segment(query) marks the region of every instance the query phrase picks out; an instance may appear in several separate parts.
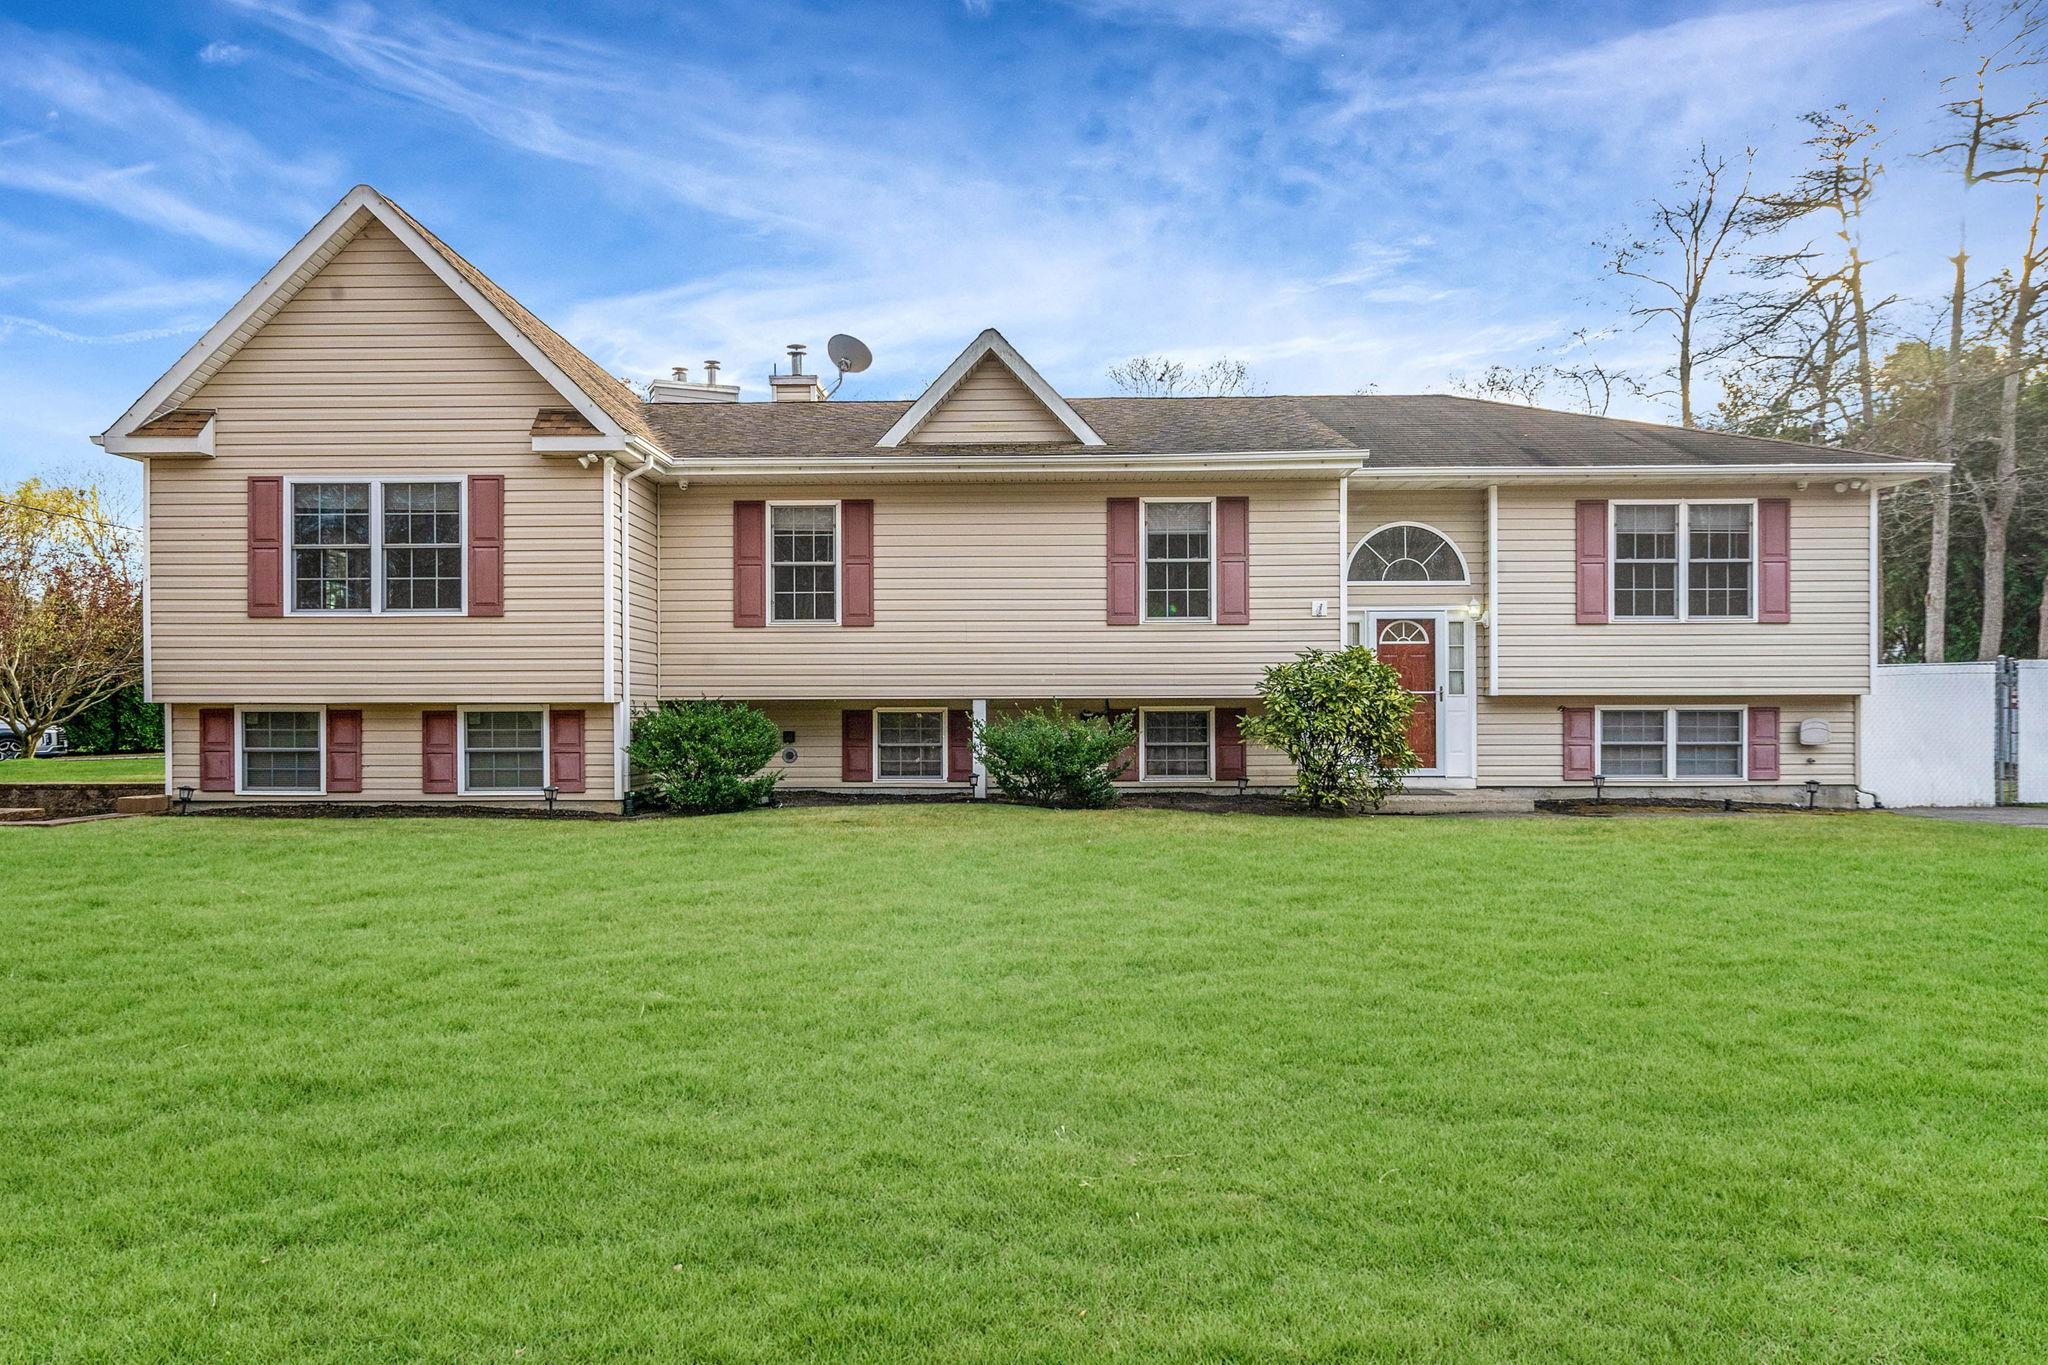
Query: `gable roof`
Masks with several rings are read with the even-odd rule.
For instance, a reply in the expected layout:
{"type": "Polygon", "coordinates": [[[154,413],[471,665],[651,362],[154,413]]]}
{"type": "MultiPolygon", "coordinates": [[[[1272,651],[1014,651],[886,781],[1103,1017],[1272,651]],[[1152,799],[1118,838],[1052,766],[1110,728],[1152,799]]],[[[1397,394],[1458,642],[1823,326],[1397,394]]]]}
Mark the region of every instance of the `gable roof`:
{"type": "MultiPolygon", "coordinates": [[[[1364,473],[1462,469],[1596,471],[1601,469],[1897,466],[1905,474],[1929,467],[1903,457],[1438,395],[1276,396],[1217,398],[1076,398],[1070,404],[1102,444],[953,446],[944,449],[949,457],[1059,456],[1108,458],[1142,454],[1357,453],[1364,473]]],[[[819,403],[649,404],[646,415],[685,471],[693,459],[872,458],[884,434],[901,426],[914,405],[905,402],[835,401],[819,403]]]]}
{"type": "Polygon", "coordinates": [[[623,383],[610,376],[387,197],[368,185],[356,185],[209,330],[95,441],[116,446],[137,435],[141,426],[174,410],[193,395],[371,221],[380,222],[528,362],[595,429],[622,447],[633,439],[657,448],[659,443],[643,415],[639,397],[623,383]]]}
{"type": "MultiPolygon", "coordinates": [[[[994,327],[981,332],[873,444],[882,448],[895,448],[907,442],[979,364],[992,358],[1010,371],[1080,446],[1100,446],[1106,443],[994,327]]],[[[1049,443],[1033,443],[1034,447],[1049,443]]]]}

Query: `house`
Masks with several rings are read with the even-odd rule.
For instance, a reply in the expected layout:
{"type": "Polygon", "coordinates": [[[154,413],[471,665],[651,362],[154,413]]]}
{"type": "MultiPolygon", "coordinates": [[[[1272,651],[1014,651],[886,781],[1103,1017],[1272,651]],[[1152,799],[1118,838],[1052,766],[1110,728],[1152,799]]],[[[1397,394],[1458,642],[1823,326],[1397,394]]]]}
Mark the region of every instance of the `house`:
{"type": "Polygon", "coordinates": [[[168,711],[169,786],[202,801],[539,802],[618,807],[629,715],[662,699],[712,696],[755,702],[785,730],[785,786],[885,792],[976,789],[970,727],[979,716],[1050,700],[1139,716],[1138,784],[1226,791],[1287,783],[1284,759],[1245,742],[1237,727],[1264,667],[1309,648],[1364,642],[1394,664],[1420,700],[1412,743],[1427,765],[1412,785],[1560,792],[1749,794],[1759,788],[1852,802],[1874,656],[1878,493],[1941,467],[1870,454],[1436,396],[1081,398],[1057,393],[998,332],[985,330],[914,402],[831,402],[798,351],[762,403],[717,380],[658,382],[644,398],[585,357],[396,204],[358,186],[97,440],[145,467],[147,690],[168,711]]]}

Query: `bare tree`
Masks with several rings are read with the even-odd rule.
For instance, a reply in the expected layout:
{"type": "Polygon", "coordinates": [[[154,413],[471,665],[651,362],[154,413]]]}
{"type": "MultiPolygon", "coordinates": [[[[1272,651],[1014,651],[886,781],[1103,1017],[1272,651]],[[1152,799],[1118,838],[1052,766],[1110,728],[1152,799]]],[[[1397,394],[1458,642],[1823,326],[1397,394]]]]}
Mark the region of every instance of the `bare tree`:
{"type": "Polygon", "coordinates": [[[1851,302],[1846,291],[1803,276],[1798,286],[1781,293],[1750,293],[1728,300],[1724,313],[1732,340],[1728,367],[1720,376],[1723,394],[1714,425],[1744,433],[1823,443],[1845,432],[1852,423],[1851,400],[1856,384],[1851,302]]]}
{"type": "Polygon", "coordinates": [[[1106,375],[1121,393],[1143,397],[1205,396],[1216,397],[1255,395],[1259,389],[1249,365],[1244,361],[1221,356],[1191,373],[1182,362],[1159,355],[1139,355],[1109,367],[1106,375]]]}
{"type": "MultiPolygon", "coordinates": [[[[1868,424],[1874,417],[1875,391],[1873,335],[1878,314],[1896,300],[1868,297],[1861,234],[1863,218],[1884,168],[1872,158],[1882,139],[1875,121],[1850,114],[1845,105],[1802,115],[1813,132],[1806,142],[1814,157],[1813,164],[1796,176],[1790,190],[1757,196],[1745,222],[1749,230],[1763,236],[1819,218],[1837,244],[1831,251],[1818,251],[1810,244],[1758,256],[1751,270],[1763,278],[1793,278],[1796,285],[1780,294],[1787,312],[1801,308],[1812,294],[1839,290],[1845,296],[1859,402],[1856,423],[1868,424]]],[[[1770,319],[1767,315],[1751,317],[1751,323],[1769,328],[1770,319]]]]}
{"type": "Polygon", "coordinates": [[[1752,204],[1749,188],[1755,149],[1746,147],[1737,162],[1713,155],[1704,144],[1673,199],[1651,201],[1647,228],[1641,234],[1605,244],[1608,270],[1637,288],[1627,311],[1638,325],[1662,324],[1670,329],[1676,353],[1669,372],[1682,426],[1697,426],[1693,399],[1695,371],[1711,354],[1702,337],[1706,306],[1715,275],[1726,251],[1744,236],[1752,204]]]}
{"type": "MultiPolygon", "coordinates": [[[[1990,85],[1999,78],[2040,67],[2044,59],[2042,36],[2044,13],[2038,0],[2006,0],[1989,6],[1968,0],[1954,7],[1959,40],[1979,48],[1969,77],[1944,79],[1942,88],[1958,95],[1943,106],[1957,132],[1930,152],[1958,162],[1964,195],[1975,185],[2025,159],[2029,149],[2028,126],[2044,105],[2044,97],[2036,96],[2011,109],[1994,109],[1989,98],[1990,85]]],[[[1923,657],[1937,662],[1945,658],[1952,488],[1950,476],[1942,476],[1933,484],[1923,657]]],[[[1964,240],[1959,240],[1949,307],[1949,343],[1937,393],[1936,444],[1938,457],[1954,467],[1960,458],[1955,429],[1956,401],[1962,383],[1963,324],[1967,292],[1967,252],[1964,240]]]]}
{"type": "Polygon", "coordinates": [[[1448,384],[1453,392],[1465,397],[1498,402],[1518,402],[1528,406],[1537,406],[1548,381],[1542,366],[1515,367],[1493,363],[1477,376],[1468,378],[1460,372],[1448,376],[1448,384]]]}

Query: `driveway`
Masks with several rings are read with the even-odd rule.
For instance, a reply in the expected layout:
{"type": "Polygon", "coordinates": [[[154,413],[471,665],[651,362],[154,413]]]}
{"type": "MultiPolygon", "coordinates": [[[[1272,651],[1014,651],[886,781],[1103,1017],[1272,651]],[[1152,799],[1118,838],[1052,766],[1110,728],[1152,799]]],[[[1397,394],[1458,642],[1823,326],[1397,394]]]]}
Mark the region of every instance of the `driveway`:
{"type": "Polygon", "coordinates": [[[2032,827],[2048,829],[2048,805],[1996,807],[1929,807],[1889,808],[1900,814],[1958,821],[2032,827]]]}

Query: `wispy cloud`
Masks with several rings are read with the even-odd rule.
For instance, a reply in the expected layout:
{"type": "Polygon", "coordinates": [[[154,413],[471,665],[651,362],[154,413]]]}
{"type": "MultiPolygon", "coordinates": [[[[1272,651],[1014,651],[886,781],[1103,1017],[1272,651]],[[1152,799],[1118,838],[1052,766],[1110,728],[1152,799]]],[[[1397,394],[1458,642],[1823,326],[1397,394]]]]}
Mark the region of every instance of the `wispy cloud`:
{"type": "Polygon", "coordinates": [[[213,41],[201,48],[197,55],[199,61],[207,65],[226,66],[238,66],[250,59],[250,50],[231,42],[213,41]]]}

